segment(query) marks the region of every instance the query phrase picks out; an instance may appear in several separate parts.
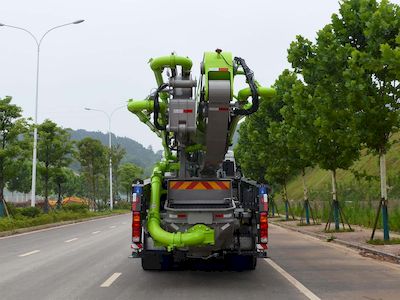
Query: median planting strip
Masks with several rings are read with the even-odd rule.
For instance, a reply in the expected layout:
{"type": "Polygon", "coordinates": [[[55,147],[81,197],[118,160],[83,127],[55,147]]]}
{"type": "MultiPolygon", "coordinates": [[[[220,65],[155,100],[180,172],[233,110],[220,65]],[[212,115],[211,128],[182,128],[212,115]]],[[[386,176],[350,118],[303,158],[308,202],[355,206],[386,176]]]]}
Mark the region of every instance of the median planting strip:
{"type": "Polygon", "coordinates": [[[109,218],[120,215],[131,213],[129,212],[117,212],[119,213],[114,213],[110,215],[104,215],[73,220],[63,221],[53,223],[49,223],[41,225],[29,227],[17,228],[7,231],[0,231],[0,239],[7,238],[13,236],[17,236],[25,234],[28,234],[40,231],[53,230],[51,229],[61,228],[65,226],[70,226],[79,223],[85,222],[94,221],[98,219],[104,219],[109,218]]]}

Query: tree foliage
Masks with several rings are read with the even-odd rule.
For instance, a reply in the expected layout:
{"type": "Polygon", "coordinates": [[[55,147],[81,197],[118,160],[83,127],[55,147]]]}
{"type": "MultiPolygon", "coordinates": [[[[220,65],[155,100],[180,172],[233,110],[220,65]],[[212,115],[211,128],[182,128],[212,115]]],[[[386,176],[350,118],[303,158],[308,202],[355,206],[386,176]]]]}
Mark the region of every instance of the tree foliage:
{"type": "Polygon", "coordinates": [[[126,163],[122,165],[121,165],[118,171],[119,176],[120,180],[119,190],[126,194],[127,198],[127,202],[130,198],[130,196],[132,187],[132,183],[133,183],[139,179],[142,179],[143,173],[143,169],[134,164],[130,163],[126,163]]]}
{"type": "Polygon", "coordinates": [[[90,191],[90,198],[94,201],[99,198],[99,193],[101,181],[104,177],[107,172],[108,161],[107,156],[107,150],[100,141],[90,138],[85,138],[77,143],[77,152],[76,156],[81,165],[81,171],[85,178],[90,191]]]}
{"type": "Polygon", "coordinates": [[[24,160],[26,156],[26,146],[24,138],[24,135],[27,131],[27,123],[21,116],[22,109],[16,105],[11,103],[12,101],[12,97],[7,96],[0,100],[0,201],[4,200],[4,194],[3,194],[5,186],[16,176],[19,170],[20,162],[24,160]]]}
{"type": "MultiPolygon", "coordinates": [[[[50,120],[46,119],[43,123],[38,125],[38,147],[37,145],[38,153],[38,161],[40,162],[38,170],[43,180],[45,201],[44,208],[45,212],[47,212],[49,208],[48,198],[51,178],[55,176],[60,176],[61,170],[64,167],[68,166],[71,161],[71,157],[73,149],[73,144],[70,140],[70,136],[67,130],[60,127],[55,123],[50,120]]],[[[59,179],[59,188],[61,188],[61,182],[59,179]]],[[[61,199],[58,199],[59,203],[60,206],[61,199]]]]}

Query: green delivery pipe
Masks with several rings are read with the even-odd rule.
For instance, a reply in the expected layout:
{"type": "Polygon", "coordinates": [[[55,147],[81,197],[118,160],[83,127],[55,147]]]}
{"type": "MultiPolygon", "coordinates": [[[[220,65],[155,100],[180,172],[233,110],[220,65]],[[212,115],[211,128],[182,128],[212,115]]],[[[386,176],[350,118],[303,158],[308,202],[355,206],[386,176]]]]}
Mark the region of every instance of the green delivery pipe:
{"type": "MultiPolygon", "coordinates": [[[[275,89],[271,88],[264,87],[258,86],[257,89],[258,95],[262,98],[269,98],[275,95],[276,93],[275,89]]],[[[250,88],[244,88],[238,92],[238,96],[237,97],[240,102],[245,102],[251,96],[251,92],[250,88]]]]}
{"type": "MultiPolygon", "coordinates": [[[[172,68],[176,68],[176,66],[182,66],[183,70],[189,71],[192,66],[192,61],[187,57],[177,56],[173,54],[172,55],[159,57],[158,58],[150,59],[150,66],[154,73],[158,87],[159,86],[164,83],[162,75],[163,69],[167,67],[172,68]]],[[[160,93],[160,98],[165,101],[169,94],[162,92],[164,93],[160,93]]]]}
{"type": "Polygon", "coordinates": [[[168,251],[170,251],[176,247],[196,246],[205,245],[212,245],[215,243],[214,238],[214,230],[202,224],[197,224],[190,228],[185,232],[170,233],[161,228],[160,223],[160,197],[164,171],[165,172],[168,168],[168,162],[160,162],[153,171],[153,174],[151,178],[151,193],[150,206],[147,221],[147,228],[152,238],[158,243],[167,247],[168,251]]]}
{"type": "Polygon", "coordinates": [[[191,69],[192,65],[192,61],[187,57],[178,56],[174,55],[170,55],[168,56],[164,56],[153,59],[150,60],[150,66],[153,71],[155,74],[156,79],[158,86],[159,86],[164,83],[163,80],[162,76],[162,72],[165,67],[174,68],[176,68],[176,66],[182,66],[183,70],[189,71],[191,69]]]}
{"type": "MultiPolygon", "coordinates": [[[[152,100],[136,100],[130,99],[128,103],[128,110],[133,113],[140,112],[143,110],[146,110],[150,112],[153,112],[154,106],[154,101],[152,100]]],[[[160,106],[161,111],[165,111],[166,107],[166,104],[162,102],[161,101],[160,106]]]]}

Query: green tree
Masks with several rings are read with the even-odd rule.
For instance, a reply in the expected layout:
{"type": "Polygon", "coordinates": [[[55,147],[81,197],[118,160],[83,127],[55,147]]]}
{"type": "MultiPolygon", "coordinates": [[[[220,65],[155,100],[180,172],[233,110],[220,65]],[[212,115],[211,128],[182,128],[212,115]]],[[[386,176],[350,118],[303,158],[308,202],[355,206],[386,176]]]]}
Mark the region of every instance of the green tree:
{"type": "Polygon", "coordinates": [[[348,169],[359,156],[360,146],[359,134],[355,125],[355,114],[349,107],[345,86],[346,82],[342,75],[352,51],[350,44],[342,45],[336,38],[332,25],[328,25],[318,32],[316,44],[300,36],[290,45],[288,58],[295,71],[301,74],[307,87],[308,97],[304,98],[303,102],[299,102],[297,113],[304,116],[305,128],[310,129],[308,146],[316,163],[322,168],[332,172],[332,196],[334,211],[335,228],[339,230],[339,203],[337,197],[337,184],[336,173],[338,169],[348,169]],[[309,104],[312,98],[312,105],[309,104]]]}
{"type": "Polygon", "coordinates": [[[22,159],[15,162],[16,166],[16,170],[13,177],[9,179],[8,183],[7,184],[7,189],[13,192],[18,192],[27,194],[31,191],[32,163],[30,160],[26,159],[22,159]]]}
{"type": "Polygon", "coordinates": [[[256,181],[262,183],[266,183],[265,177],[265,173],[267,162],[261,159],[261,152],[256,149],[262,149],[262,145],[260,141],[260,135],[256,121],[257,116],[252,116],[251,119],[254,122],[248,121],[251,120],[247,117],[245,121],[241,123],[239,130],[239,137],[238,142],[234,150],[235,157],[239,164],[241,169],[244,173],[246,177],[251,178],[256,181]]]}
{"type": "Polygon", "coordinates": [[[121,165],[118,171],[120,179],[120,184],[119,186],[121,191],[125,193],[127,197],[127,201],[131,200],[130,199],[132,184],[135,180],[140,179],[142,178],[143,174],[143,169],[132,163],[126,163],[122,165],[121,165]]]}
{"type": "Polygon", "coordinates": [[[273,180],[281,185],[286,208],[286,218],[288,218],[289,208],[288,196],[286,190],[286,184],[290,177],[302,171],[304,190],[304,206],[306,210],[306,219],[309,224],[308,214],[309,210],[307,188],[304,176],[306,168],[313,165],[312,156],[308,143],[309,141],[306,137],[306,133],[300,129],[304,129],[304,124],[302,124],[303,128],[299,127],[296,121],[298,117],[294,111],[296,101],[303,98],[305,93],[299,93],[304,86],[295,73],[285,69],[275,82],[274,87],[276,91],[276,97],[271,99],[275,102],[271,107],[266,107],[266,110],[276,111],[267,128],[270,147],[268,148],[269,158],[272,162],[267,169],[266,176],[273,180]]]}
{"type": "Polygon", "coordinates": [[[303,185],[303,200],[306,223],[310,224],[310,214],[311,208],[309,204],[308,188],[305,177],[307,168],[314,165],[314,160],[312,152],[315,134],[315,128],[310,123],[308,119],[309,115],[304,114],[303,111],[312,111],[313,104],[307,88],[301,80],[300,81],[295,73],[285,69],[280,78],[280,80],[285,80],[290,84],[287,84],[283,94],[282,94],[285,104],[281,111],[287,128],[287,141],[289,150],[297,155],[295,168],[301,170],[301,173],[303,185]]]}
{"type": "Polygon", "coordinates": [[[384,239],[389,240],[387,205],[386,164],[385,155],[389,148],[390,144],[389,140],[391,135],[399,129],[399,111],[400,107],[399,100],[400,93],[399,76],[399,60],[395,61],[397,51],[397,58],[399,57],[398,48],[400,29],[400,7],[385,0],[379,2],[375,0],[349,0],[342,2],[339,13],[332,16],[332,27],[338,42],[344,47],[350,46],[352,50],[348,64],[343,73],[346,84],[347,98],[356,116],[356,125],[360,134],[362,142],[375,153],[379,155],[381,190],[381,199],[380,203],[383,215],[384,239]]]}
{"type": "Polygon", "coordinates": [[[77,152],[76,156],[81,165],[81,169],[83,174],[85,178],[90,191],[90,197],[94,205],[96,205],[96,201],[99,196],[99,186],[101,178],[107,173],[108,159],[107,150],[100,141],[88,137],[83,139],[77,143],[77,152]]]}
{"type": "Polygon", "coordinates": [[[14,177],[18,170],[18,166],[17,162],[25,158],[25,152],[22,146],[24,142],[21,136],[27,132],[27,123],[21,116],[22,109],[16,105],[12,104],[11,105],[12,97],[8,96],[0,100],[0,137],[1,141],[0,148],[0,203],[6,207],[4,196],[4,189],[7,183],[14,177]]]}
{"type": "Polygon", "coordinates": [[[61,209],[62,200],[64,196],[70,196],[77,195],[79,188],[79,183],[76,177],[78,176],[74,174],[73,170],[67,167],[57,167],[52,170],[51,175],[51,180],[53,185],[53,189],[57,196],[57,207],[61,209]]]}
{"type": "Polygon", "coordinates": [[[87,181],[84,175],[82,174],[77,174],[71,169],[66,169],[65,175],[66,175],[67,180],[64,182],[63,187],[63,194],[68,197],[71,196],[76,196],[86,198],[90,198],[91,196],[90,188],[87,183],[87,181]]]}
{"type": "Polygon", "coordinates": [[[118,195],[119,179],[119,172],[118,172],[121,162],[121,161],[124,157],[126,153],[125,149],[121,147],[122,146],[118,144],[114,146],[112,146],[111,151],[112,170],[113,172],[113,199],[116,199],[115,195],[118,195]]]}
{"type": "MultiPolygon", "coordinates": [[[[72,159],[71,157],[73,149],[73,143],[70,139],[70,135],[68,131],[60,127],[55,123],[50,120],[46,119],[42,124],[38,125],[38,161],[40,162],[39,171],[43,180],[45,201],[44,206],[44,211],[48,212],[49,208],[48,197],[51,177],[60,173],[59,169],[60,169],[69,165],[72,159]]],[[[61,206],[61,200],[58,198],[58,206],[61,206]]]]}

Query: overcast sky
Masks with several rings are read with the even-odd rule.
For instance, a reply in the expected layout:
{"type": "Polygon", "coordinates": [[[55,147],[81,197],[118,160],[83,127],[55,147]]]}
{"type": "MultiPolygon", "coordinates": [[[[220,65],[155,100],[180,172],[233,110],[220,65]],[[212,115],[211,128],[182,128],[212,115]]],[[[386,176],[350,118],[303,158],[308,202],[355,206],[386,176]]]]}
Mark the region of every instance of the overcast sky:
{"type": "MultiPolygon", "coordinates": [[[[312,39],[317,31],[330,21],[330,15],[338,10],[338,1],[332,0],[279,0],[249,1],[218,0],[187,1],[181,0],[159,1],[107,0],[0,0],[0,23],[23,27],[40,37],[48,28],[80,19],[86,19],[84,23],[58,29],[50,33],[42,44],[41,55],[39,110],[39,123],[48,117],[64,127],[107,132],[108,124],[105,116],[97,112],[84,111],[84,106],[110,111],[125,104],[129,98],[144,99],[155,84],[154,76],[148,65],[148,58],[167,55],[173,51],[180,55],[189,56],[194,62],[193,75],[198,77],[203,52],[221,48],[245,59],[260,83],[270,86],[285,67],[289,67],[286,59],[288,46],[298,33],[312,39]]],[[[23,107],[25,117],[33,117],[34,109],[36,59],[36,47],[32,38],[25,32],[0,26],[0,97],[11,95],[15,103],[23,107]]],[[[116,135],[130,137],[147,146],[152,145],[154,149],[161,149],[161,144],[156,136],[132,114],[124,108],[115,112],[112,122],[112,130],[116,135]]]]}

